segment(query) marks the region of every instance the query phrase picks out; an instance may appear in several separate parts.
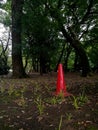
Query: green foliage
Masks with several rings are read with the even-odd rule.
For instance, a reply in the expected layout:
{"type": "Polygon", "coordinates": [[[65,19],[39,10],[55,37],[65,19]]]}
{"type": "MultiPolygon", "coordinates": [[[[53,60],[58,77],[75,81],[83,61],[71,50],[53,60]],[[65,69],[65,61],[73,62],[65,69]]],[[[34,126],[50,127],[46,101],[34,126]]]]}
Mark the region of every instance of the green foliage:
{"type": "Polygon", "coordinates": [[[51,104],[52,105],[60,104],[65,101],[64,94],[62,92],[59,94],[60,95],[54,96],[51,98],[47,99],[47,101],[46,102],[51,104]]]}
{"type": "Polygon", "coordinates": [[[84,92],[78,96],[72,96],[73,98],[73,106],[77,109],[84,105],[84,104],[88,102],[88,98],[84,93],[84,92]]]}
{"type": "Polygon", "coordinates": [[[40,57],[43,57],[44,61],[43,64],[46,64],[46,66],[50,64],[53,64],[53,60],[55,59],[54,55],[56,54],[58,46],[58,39],[55,37],[57,37],[57,33],[55,29],[57,28],[55,23],[49,17],[47,13],[46,15],[46,11],[44,7],[44,5],[41,1],[41,6],[40,4],[33,1],[31,5],[27,2],[24,6],[25,7],[24,9],[25,13],[23,15],[23,25],[22,23],[23,29],[23,35],[22,35],[25,40],[25,42],[23,39],[23,53],[24,55],[28,54],[30,59],[31,57],[33,58],[33,62],[40,61],[40,57]],[[28,53],[29,51],[29,54],[28,53]]]}
{"type": "Polygon", "coordinates": [[[66,118],[69,122],[72,118],[72,114],[70,113],[66,113],[66,118]]]}
{"type": "Polygon", "coordinates": [[[11,24],[11,1],[7,2],[1,6],[1,8],[0,13],[1,11],[0,19],[0,23],[3,23],[5,25],[3,26],[9,27],[11,24]]]}
{"type": "Polygon", "coordinates": [[[62,114],[60,117],[60,121],[59,122],[58,128],[55,128],[55,130],[61,130],[63,118],[62,114]]]}
{"type": "MultiPolygon", "coordinates": [[[[92,19],[91,18],[87,19],[87,18],[84,19],[85,12],[86,12],[89,5],[89,2],[87,1],[80,1],[82,0],[71,2],[73,1],[65,1],[63,0],[62,2],[58,1],[52,1],[50,0],[46,2],[45,0],[41,1],[33,1],[29,3],[29,1],[25,2],[24,8],[23,23],[23,40],[25,36],[26,41],[23,42],[30,47],[28,48],[25,47],[24,50],[26,49],[27,50],[31,53],[29,58],[32,57],[33,57],[34,61],[36,59],[40,60],[40,54],[44,55],[44,59],[48,59],[45,61],[50,64],[51,64],[51,68],[54,68],[59,58],[60,54],[61,53],[59,53],[62,47],[64,41],[65,40],[60,37],[58,37],[59,35],[59,29],[57,21],[50,16],[50,13],[46,5],[47,4],[53,9],[56,14],[60,14],[62,17],[61,19],[64,24],[66,24],[66,26],[72,25],[72,28],[75,32],[78,38],[78,36],[82,33],[80,32],[86,31],[82,28],[84,27],[84,23],[83,25],[78,22],[82,22],[83,18],[86,22],[87,20],[92,21],[92,19]],[[29,45],[28,42],[28,41],[30,41],[29,45]],[[59,10],[57,9],[59,6],[59,10]],[[63,39],[62,40],[62,41],[59,40],[63,39]]],[[[68,64],[69,68],[72,68],[74,63],[74,54],[71,55],[72,58],[69,58],[68,64]]],[[[96,2],[94,6],[98,6],[96,2]]],[[[93,22],[91,25],[88,26],[92,26],[93,22]]],[[[82,36],[85,36],[85,32],[84,35],[82,36]]],[[[64,61],[65,60],[61,61],[64,62],[64,61]]],[[[87,24],[89,24],[88,22],[87,24]]],[[[95,9],[96,11],[96,8],[95,9]]],[[[89,33],[89,30],[88,31],[89,33]]]]}
{"type": "Polygon", "coordinates": [[[4,47],[1,47],[4,45],[1,46],[0,44],[0,75],[8,74],[10,68],[8,64],[8,58],[7,53],[8,55],[7,51],[4,50],[4,47]]]}
{"type": "Polygon", "coordinates": [[[40,115],[42,115],[44,111],[45,107],[43,102],[41,98],[39,97],[37,97],[37,99],[35,101],[36,104],[40,115]]]}
{"type": "Polygon", "coordinates": [[[61,114],[59,125],[58,130],[61,130],[62,122],[62,116],[61,114]]]}
{"type": "Polygon", "coordinates": [[[8,74],[10,68],[9,67],[7,64],[6,62],[5,64],[5,59],[4,58],[0,58],[0,75],[8,74]]]}
{"type": "MultiPolygon", "coordinates": [[[[43,64],[45,64],[44,67],[45,69],[45,66],[48,66],[48,71],[53,70],[58,62],[62,49],[64,42],[66,42],[63,36],[60,32],[61,30],[55,18],[51,14],[51,10],[52,10],[56,17],[60,15],[60,19],[68,32],[71,36],[70,30],[69,32],[68,27],[71,27],[77,38],[83,45],[84,50],[85,49],[88,56],[91,67],[97,67],[98,65],[98,40],[97,36],[98,32],[98,20],[97,16],[98,4],[98,0],[94,1],[91,3],[89,3],[93,1],[83,0],[76,1],[69,0],[65,1],[65,0],[60,1],[58,0],[37,0],[29,1],[31,0],[26,0],[24,3],[22,18],[22,34],[21,32],[22,38],[22,52],[24,59],[28,60],[29,64],[33,65],[33,69],[35,67],[37,62],[38,62],[38,66],[40,66],[41,57],[44,59],[43,64]]],[[[11,25],[11,0],[8,0],[6,4],[1,5],[1,8],[7,12],[2,14],[0,17],[0,22],[2,22],[7,27],[11,25]]],[[[75,59],[74,50],[68,58],[68,68],[71,69],[73,68],[74,60],[75,59]]],[[[68,50],[65,47],[65,51],[61,60],[62,63],[66,62],[65,61],[66,55],[68,50]]]]}
{"type": "Polygon", "coordinates": [[[89,33],[88,36],[89,37],[85,37],[86,41],[85,43],[85,47],[87,51],[89,58],[91,66],[91,68],[94,68],[98,70],[97,65],[98,67],[98,37],[97,39],[98,27],[97,28],[98,24],[96,24],[89,33]]]}

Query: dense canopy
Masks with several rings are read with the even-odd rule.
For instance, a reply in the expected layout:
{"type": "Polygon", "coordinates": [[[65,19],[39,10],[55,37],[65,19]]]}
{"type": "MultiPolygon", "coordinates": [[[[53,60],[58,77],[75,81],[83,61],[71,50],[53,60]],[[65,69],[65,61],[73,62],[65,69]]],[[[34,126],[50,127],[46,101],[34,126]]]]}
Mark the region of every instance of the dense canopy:
{"type": "MultiPolygon", "coordinates": [[[[0,15],[0,22],[4,24],[7,27],[9,27],[12,33],[12,61],[13,77],[22,77],[26,76],[26,70],[31,70],[38,72],[41,74],[46,73],[52,71],[57,71],[57,67],[59,63],[63,63],[65,71],[81,71],[83,76],[87,76],[91,70],[98,71],[98,36],[97,38],[98,30],[98,0],[73,0],[75,1],[67,0],[13,0],[9,0],[4,4],[0,3],[0,8],[6,11],[8,13],[0,15]]],[[[1,55],[3,49],[1,45],[1,55]]],[[[4,42],[2,39],[1,38],[2,42],[4,42]]]]}

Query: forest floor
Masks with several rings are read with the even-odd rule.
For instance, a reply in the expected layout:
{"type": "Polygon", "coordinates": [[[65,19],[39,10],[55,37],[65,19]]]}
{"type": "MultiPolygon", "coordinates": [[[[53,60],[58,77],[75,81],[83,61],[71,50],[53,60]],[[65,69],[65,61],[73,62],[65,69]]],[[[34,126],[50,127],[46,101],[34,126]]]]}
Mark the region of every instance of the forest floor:
{"type": "Polygon", "coordinates": [[[38,74],[32,74],[30,78],[22,79],[0,78],[0,130],[98,130],[98,74],[95,74],[89,77],[84,78],[82,77],[77,73],[69,73],[65,74],[65,81],[67,85],[67,91],[73,95],[65,97],[61,94],[59,96],[55,96],[54,94],[56,90],[56,86],[57,74],[55,73],[56,74],[46,75],[41,76],[38,74]]]}

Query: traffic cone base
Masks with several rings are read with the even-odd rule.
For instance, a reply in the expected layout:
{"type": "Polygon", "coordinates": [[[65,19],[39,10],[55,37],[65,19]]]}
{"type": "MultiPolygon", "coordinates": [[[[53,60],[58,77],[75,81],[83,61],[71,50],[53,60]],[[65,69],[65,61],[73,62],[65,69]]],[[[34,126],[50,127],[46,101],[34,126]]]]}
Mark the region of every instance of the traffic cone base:
{"type": "Polygon", "coordinates": [[[72,96],[73,95],[67,92],[59,92],[61,93],[54,92],[53,94],[54,96],[58,96],[62,94],[64,97],[72,96]]]}

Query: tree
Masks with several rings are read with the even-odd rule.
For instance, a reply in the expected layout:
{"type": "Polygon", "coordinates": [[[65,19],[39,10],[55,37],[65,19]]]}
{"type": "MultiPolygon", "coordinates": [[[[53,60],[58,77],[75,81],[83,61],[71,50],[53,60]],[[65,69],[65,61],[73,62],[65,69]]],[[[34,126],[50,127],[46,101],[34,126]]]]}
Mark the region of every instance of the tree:
{"type": "Polygon", "coordinates": [[[4,48],[4,44],[2,40],[0,40],[1,45],[0,48],[0,75],[3,75],[8,74],[10,67],[8,65],[8,53],[7,52],[8,48],[8,44],[9,40],[8,38],[7,44],[4,48]]]}
{"type": "Polygon", "coordinates": [[[21,24],[22,16],[22,12],[24,0],[12,0],[12,61],[13,73],[13,77],[17,78],[21,78],[26,77],[26,75],[23,67],[22,56],[22,50],[21,39],[21,35],[22,27],[21,29],[22,23],[21,24]]]}
{"type": "Polygon", "coordinates": [[[92,33],[90,37],[89,35],[92,29],[94,29],[96,24],[96,28],[98,28],[97,22],[98,24],[98,19],[96,16],[98,12],[97,9],[98,1],[90,0],[82,0],[76,1],[66,0],[68,1],[62,0],[53,1],[49,0],[32,0],[34,1],[27,0],[24,2],[23,0],[19,1],[13,0],[12,3],[12,38],[13,36],[12,43],[13,47],[12,45],[13,76],[17,75],[17,76],[21,77],[25,76],[25,72],[23,66],[22,60],[23,56],[25,57],[26,61],[25,68],[27,65],[28,59],[32,59],[32,63],[34,70],[39,70],[39,67],[41,73],[47,72],[47,67],[48,65],[48,69],[54,66],[54,68],[58,66],[59,62],[61,61],[66,64],[65,65],[65,69],[67,67],[68,59],[69,56],[72,52],[74,56],[72,60],[76,62],[73,65],[76,70],[76,68],[79,63],[79,67],[82,67],[82,76],[87,76],[90,70],[90,66],[89,63],[92,59],[90,53],[88,58],[88,52],[90,45],[87,49],[86,46],[87,40],[91,39],[92,35],[92,33]],[[63,37],[62,39],[60,35],[62,33],[63,37]],[[66,49],[67,53],[64,53],[66,49]]]}
{"type": "Polygon", "coordinates": [[[23,21],[23,26],[22,24],[23,30],[23,35],[22,33],[23,39],[23,46],[24,48],[23,53],[24,55],[28,48],[29,52],[29,58],[32,58],[33,64],[32,62],[33,67],[32,67],[35,71],[39,69],[41,74],[46,73],[49,71],[50,71],[50,64],[52,63],[51,58],[52,55],[52,58],[55,52],[57,46],[58,48],[58,41],[56,44],[55,41],[57,41],[57,34],[56,30],[55,25],[48,16],[48,14],[45,9],[44,7],[44,3],[40,3],[39,1],[26,1],[24,8],[23,21]]]}
{"type": "Polygon", "coordinates": [[[93,17],[94,19],[97,12],[97,7],[96,9],[97,2],[94,2],[94,0],[90,0],[85,2],[84,0],[74,1],[75,2],[70,1],[58,0],[58,2],[52,2],[48,1],[46,4],[47,9],[50,10],[50,14],[52,18],[56,20],[58,22],[59,30],[63,33],[63,37],[64,35],[66,41],[73,47],[78,54],[81,60],[82,74],[84,77],[88,74],[90,70],[89,61],[85,50],[82,43],[81,38],[83,39],[84,35],[87,35],[87,31],[88,32],[91,30],[89,29],[92,25],[93,27],[93,17]]]}
{"type": "Polygon", "coordinates": [[[7,11],[5,10],[5,6],[6,6],[4,1],[1,2],[0,0],[0,15],[1,13],[0,18],[0,26],[4,29],[0,30],[0,35],[1,33],[0,38],[0,75],[8,74],[10,68],[8,62],[9,50],[9,46],[10,34],[10,30],[8,26],[8,24],[9,18],[8,20],[9,15],[7,11]]]}

